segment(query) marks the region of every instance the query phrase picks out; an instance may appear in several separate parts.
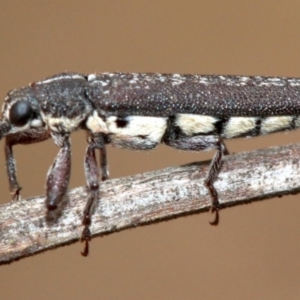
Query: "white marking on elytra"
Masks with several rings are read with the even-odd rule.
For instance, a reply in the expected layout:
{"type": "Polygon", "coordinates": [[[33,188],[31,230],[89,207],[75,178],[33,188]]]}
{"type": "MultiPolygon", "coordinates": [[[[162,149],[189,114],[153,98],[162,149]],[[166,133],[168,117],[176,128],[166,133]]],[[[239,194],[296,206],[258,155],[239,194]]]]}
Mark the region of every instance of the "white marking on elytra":
{"type": "Polygon", "coordinates": [[[273,85],[272,83],[265,81],[263,82],[258,83],[258,86],[264,86],[269,87],[273,85]]]}
{"type": "Polygon", "coordinates": [[[202,134],[204,134],[215,131],[215,125],[214,125],[218,120],[217,118],[210,116],[203,115],[189,114],[177,114],[176,116],[175,125],[179,127],[182,131],[185,134],[189,136],[191,135],[204,133],[202,134]]]}
{"type": "Polygon", "coordinates": [[[224,138],[228,138],[228,139],[240,136],[256,128],[256,122],[257,118],[255,117],[231,117],[226,124],[224,128],[223,133],[224,138]]]}
{"type": "Polygon", "coordinates": [[[81,75],[77,74],[66,74],[64,75],[63,73],[63,75],[52,77],[54,78],[50,78],[42,81],[36,82],[36,84],[45,84],[61,80],[62,79],[83,79],[85,78],[81,75]]]}
{"type": "Polygon", "coordinates": [[[185,82],[185,77],[179,74],[172,74],[171,81],[172,86],[180,85],[181,84],[185,82]]]}
{"type": "Polygon", "coordinates": [[[257,84],[257,86],[265,86],[269,87],[274,86],[285,86],[286,84],[286,80],[285,82],[284,78],[273,77],[269,78],[256,77],[254,77],[260,81],[257,84]]]}
{"type": "Polygon", "coordinates": [[[118,117],[114,116],[107,117],[106,123],[108,131],[112,144],[116,146],[121,147],[132,149],[138,149],[139,146],[151,149],[161,142],[162,137],[166,130],[167,126],[167,118],[158,117],[140,116],[130,116],[126,117],[124,121],[128,123],[123,127],[118,127],[117,122],[118,117]]]}
{"type": "Polygon", "coordinates": [[[288,79],[288,81],[289,85],[294,86],[300,86],[300,80],[298,79],[288,79]]]}
{"type": "Polygon", "coordinates": [[[93,83],[95,80],[98,84],[99,82],[103,88],[104,87],[108,86],[111,81],[112,80],[108,80],[103,78],[97,80],[97,76],[95,74],[91,74],[87,76],[87,81],[91,83],[93,83]]]}
{"type": "Polygon", "coordinates": [[[295,122],[295,126],[296,128],[300,127],[300,117],[297,117],[294,122],[295,122]]]}
{"type": "Polygon", "coordinates": [[[286,85],[286,81],[283,80],[279,78],[270,78],[269,80],[271,84],[271,85],[276,86],[284,86],[286,85]]]}
{"type": "Polygon", "coordinates": [[[166,76],[163,75],[158,73],[159,74],[156,74],[157,77],[159,81],[164,82],[166,81],[166,76]]]}
{"type": "Polygon", "coordinates": [[[267,134],[273,132],[282,130],[290,128],[293,121],[293,116],[276,116],[274,117],[268,117],[262,121],[261,128],[261,134],[267,134]]]}
{"type": "Polygon", "coordinates": [[[96,74],[89,74],[87,77],[87,79],[89,82],[92,81],[96,80],[97,77],[96,74]]]}
{"type": "Polygon", "coordinates": [[[247,85],[250,78],[246,76],[240,76],[238,77],[239,83],[238,85],[245,86],[243,85],[247,85]]]}
{"type": "Polygon", "coordinates": [[[243,76],[239,77],[239,79],[241,82],[245,82],[249,81],[250,78],[246,76],[243,76]]]}
{"type": "Polygon", "coordinates": [[[206,77],[201,76],[200,78],[199,76],[199,82],[200,84],[209,85],[210,83],[206,77]]]}

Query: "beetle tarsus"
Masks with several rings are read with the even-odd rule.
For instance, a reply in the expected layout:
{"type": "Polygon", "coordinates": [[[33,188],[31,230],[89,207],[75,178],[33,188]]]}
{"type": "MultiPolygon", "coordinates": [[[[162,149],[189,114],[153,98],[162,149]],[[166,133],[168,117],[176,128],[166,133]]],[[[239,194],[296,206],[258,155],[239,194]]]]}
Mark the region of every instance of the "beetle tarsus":
{"type": "Polygon", "coordinates": [[[219,223],[219,208],[217,207],[212,206],[211,211],[211,213],[215,214],[214,216],[214,220],[209,222],[211,224],[209,225],[217,226],[219,223]]]}
{"type": "Polygon", "coordinates": [[[81,239],[82,240],[80,241],[85,243],[84,248],[84,249],[81,253],[82,256],[87,257],[89,253],[89,243],[91,239],[91,235],[90,230],[88,225],[86,225],[82,233],[81,239]]]}

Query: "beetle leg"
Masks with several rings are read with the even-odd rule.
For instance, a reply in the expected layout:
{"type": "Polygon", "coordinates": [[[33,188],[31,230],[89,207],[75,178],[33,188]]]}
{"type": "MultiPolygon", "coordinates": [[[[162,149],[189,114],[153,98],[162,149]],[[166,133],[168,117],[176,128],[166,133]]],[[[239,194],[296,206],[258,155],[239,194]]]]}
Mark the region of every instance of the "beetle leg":
{"type": "Polygon", "coordinates": [[[26,132],[14,134],[7,136],[5,140],[5,150],[6,166],[9,183],[9,188],[14,200],[19,200],[21,187],[19,186],[16,175],[16,162],[13,155],[13,146],[17,144],[30,144],[39,142],[48,139],[50,136],[49,132],[43,129],[34,129],[26,132]]]}
{"type": "Polygon", "coordinates": [[[219,212],[218,214],[220,204],[219,204],[217,191],[214,186],[214,183],[216,180],[221,168],[222,158],[223,156],[228,154],[228,151],[221,137],[216,135],[200,135],[189,137],[177,137],[173,139],[171,134],[165,136],[164,142],[168,145],[175,148],[182,150],[197,151],[202,151],[215,149],[217,150],[211,162],[208,172],[208,174],[205,180],[205,184],[208,189],[212,199],[212,203],[211,210],[215,215],[215,220],[209,223],[212,225],[217,225],[219,220],[219,212]]]}
{"type": "Polygon", "coordinates": [[[51,133],[54,140],[57,145],[61,147],[55,159],[53,164],[50,168],[47,175],[46,186],[46,205],[49,210],[55,210],[60,203],[63,199],[67,191],[70,177],[71,163],[71,152],[70,139],[69,134],[65,134],[51,133]]]}
{"type": "Polygon", "coordinates": [[[101,146],[101,148],[98,147],[98,148],[100,151],[100,166],[101,176],[101,180],[104,181],[108,179],[109,179],[108,163],[107,160],[107,153],[105,145],[101,146]]]}
{"type": "Polygon", "coordinates": [[[84,164],[86,178],[88,190],[88,198],[87,203],[84,210],[82,224],[83,222],[84,227],[81,238],[81,241],[85,243],[84,251],[81,253],[83,256],[87,256],[89,252],[89,242],[91,238],[91,235],[89,227],[91,224],[91,215],[93,211],[93,207],[96,202],[99,198],[99,170],[97,164],[95,153],[95,149],[99,149],[101,162],[100,163],[102,181],[108,179],[107,161],[105,145],[103,137],[100,133],[97,135],[92,135],[88,141],[89,145],[87,146],[84,164]]]}
{"type": "Polygon", "coordinates": [[[222,139],[219,137],[217,144],[217,150],[210,164],[208,174],[205,180],[205,185],[208,187],[212,200],[211,212],[214,213],[215,211],[215,219],[209,224],[213,225],[218,225],[219,221],[219,207],[220,205],[218,199],[218,194],[214,186],[214,183],[216,180],[221,168],[222,158],[225,155],[229,154],[229,153],[222,139]]]}
{"type": "Polygon", "coordinates": [[[19,200],[21,187],[19,186],[16,175],[16,162],[13,155],[13,151],[12,148],[13,144],[9,143],[7,139],[6,138],[5,148],[6,168],[9,182],[9,186],[11,194],[12,194],[13,200],[19,200]]]}

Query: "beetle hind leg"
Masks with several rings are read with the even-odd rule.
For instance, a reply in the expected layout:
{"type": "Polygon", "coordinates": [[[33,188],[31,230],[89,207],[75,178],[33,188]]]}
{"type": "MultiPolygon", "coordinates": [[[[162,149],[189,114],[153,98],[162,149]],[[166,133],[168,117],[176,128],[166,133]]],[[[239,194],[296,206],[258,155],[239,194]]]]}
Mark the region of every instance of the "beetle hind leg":
{"type": "Polygon", "coordinates": [[[215,219],[209,224],[214,225],[218,225],[219,221],[219,208],[220,206],[218,198],[218,194],[214,186],[214,183],[216,180],[221,168],[222,158],[224,155],[228,155],[229,153],[226,147],[226,146],[221,138],[219,138],[217,144],[216,143],[217,150],[210,164],[208,174],[205,180],[205,184],[209,190],[212,200],[211,212],[216,214],[215,215],[215,219]]]}
{"type": "Polygon", "coordinates": [[[214,186],[214,183],[216,180],[221,168],[222,158],[225,155],[229,153],[221,137],[217,135],[209,135],[183,136],[177,136],[170,134],[165,136],[164,141],[167,145],[181,150],[194,151],[204,151],[216,149],[216,152],[210,164],[207,176],[204,182],[208,189],[212,200],[211,210],[215,215],[215,219],[209,224],[213,225],[217,225],[219,220],[219,215],[218,211],[220,206],[218,198],[218,194],[214,186]]]}

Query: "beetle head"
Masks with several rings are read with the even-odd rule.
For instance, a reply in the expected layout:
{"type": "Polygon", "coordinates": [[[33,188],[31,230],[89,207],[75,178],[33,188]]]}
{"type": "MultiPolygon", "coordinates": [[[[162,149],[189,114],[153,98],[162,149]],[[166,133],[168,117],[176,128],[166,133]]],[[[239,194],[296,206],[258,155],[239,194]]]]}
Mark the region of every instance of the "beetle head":
{"type": "Polygon", "coordinates": [[[31,87],[24,87],[26,88],[16,89],[9,92],[4,102],[2,109],[2,117],[0,121],[0,139],[8,135],[16,133],[23,132],[36,128],[42,127],[43,123],[39,111],[39,107],[36,99],[34,95],[31,87]]]}

